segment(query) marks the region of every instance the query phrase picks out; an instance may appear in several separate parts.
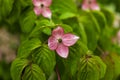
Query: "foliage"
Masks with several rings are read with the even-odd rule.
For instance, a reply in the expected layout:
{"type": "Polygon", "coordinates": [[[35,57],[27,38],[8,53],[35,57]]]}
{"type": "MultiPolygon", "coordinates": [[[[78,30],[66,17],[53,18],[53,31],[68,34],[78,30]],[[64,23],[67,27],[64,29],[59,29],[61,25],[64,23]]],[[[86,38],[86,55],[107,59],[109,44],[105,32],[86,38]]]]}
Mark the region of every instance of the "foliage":
{"type": "MultiPolygon", "coordinates": [[[[115,80],[119,80],[120,74],[120,68],[119,70],[120,62],[120,47],[118,44],[114,44],[112,41],[113,35],[114,37],[119,29],[120,28],[115,28],[113,27],[117,27],[113,25],[115,17],[115,11],[114,13],[106,8],[105,6],[107,2],[109,2],[108,0],[102,1],[104,0],[98,0],[99,4],[101,4],[100,7],[100,11],[95,10],[91,10],[87,11],[82,10],[79,4],[82,3],[82,0],[52,0],[52,4],[51,4],[50,8],[52,12],[52,18],[50,19],[44,18],[41,14],[40,16],[36,16],[33,10],[33,7],[32,0],[0,0],[0,25],[2,25],[7,24],[8,28],[14,32],[18,32],[20,35],[20,45],[17,54],[17,58],[12,62],[10,72],[11,70],[11,76],[13,80],[57,80],[56,77],[58,76],[58,72],[61,79],[62,80],[115,80]],[[51,34],[52,30],[60,25],[64,29],[65,33],[72,33],[80,37],[76,44],[70,47],[69,54],[68,58],[64,59],[57,55],[56,52],[49,49],[47,41],[51,34]]],[[[114,1],[114,0],[110,1],[110,2],[114,3],[114,7],[120,5],[118,4],[119,0],[114,1]]],[[[116,11],[120,12],[120,8],[116,7],[116,11]]],[[[1,73],[0,71],[0,77],[2,74],[1,73]]]]}

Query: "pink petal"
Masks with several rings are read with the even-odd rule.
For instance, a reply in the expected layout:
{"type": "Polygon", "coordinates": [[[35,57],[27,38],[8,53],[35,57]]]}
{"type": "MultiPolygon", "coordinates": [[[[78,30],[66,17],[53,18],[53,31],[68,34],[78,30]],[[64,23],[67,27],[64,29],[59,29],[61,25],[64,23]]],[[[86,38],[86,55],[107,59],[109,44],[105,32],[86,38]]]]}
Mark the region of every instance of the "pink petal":
{"type": "Polygon", "coordinates": [[[57,48],[58,44],[58,42],[56,38],[52,36],[50,37],[49,37],[48,41],[48,45],[51,50],[55,50],[57,48]]]}
{"type": "Polygon", "coordinates": [[[97,3],[93,3],[90,5],[90,9],[95,10],[100,10],[100,8],[98,4],[97,3]]]}
{"type": "Polygon", "coordinates": [[[45,7],[49,7],[51,5],[52,1],[53,0],[42,0],[42,5],[43,3],[45,7]]]}
{"type": "Polygon", "coordinates": [[[64,33],[64,31],[62,27],[58,27],[56,28],[52,31],[52,35],[58,39],[61,39],[64,33]]]}
{"type": "Polygon", "coordinates": [[[70,34],[67,34],[63,35],[62,40],[63,44],[66,46],[70,46],[74,45],[79,38],[79,37],[75,35],[68,33],[70,34]]]}
{"type": "Polygon", "coordinates": [[[83,0],[82,7],[83,10],[89,10],[89,0],[83,0]]]}
{"type": "Polygon", "coordinates": [[[89,10],[89,5],[87,4],[83,4],[82,6],[82,10],[89,10]]]}
{"type": "Polygon", "coordinates": [[[39,7],[41,5],[41,1],[39,0],[33,0],[33,2],[34,6],[39,7]]]}
{"type": "Polygon", "coordinates": [[[61,43],[62,44],[59,44],[56,50],[56,51],[58,54],[60,56],[64,58],[67,58],[68,56],[69,51],[68,47],[61,43]]]}
{"type": "Polygon", "coordinates": [[[42,13],[42,9],[39,7],[34,7],[34,11],[37,16],[41,14],[42,13]]]}
{"type": "Polygon", "coordinates": [[[47,18],[51,18],[51,16],[52,14],[50,9],[48,8],[44,8],[42,12],[42,15],[47,18]]]}

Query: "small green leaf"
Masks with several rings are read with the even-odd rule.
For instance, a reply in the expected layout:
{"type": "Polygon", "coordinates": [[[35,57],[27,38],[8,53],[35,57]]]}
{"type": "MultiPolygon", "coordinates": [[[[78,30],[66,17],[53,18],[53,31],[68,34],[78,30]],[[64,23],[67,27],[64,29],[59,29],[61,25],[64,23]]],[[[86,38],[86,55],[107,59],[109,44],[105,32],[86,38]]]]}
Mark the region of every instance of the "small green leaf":
{"type": "Polygon", "coordinates": [[[68,25],[64,24],[59,25],[64,29],[65,33],[73,32],[72,28],[68,25]]]}
{"type": "Polygon", "coordinates": [[[40,40],[36,38],[37,39],[26,40],[22,42],[18,50],[18,54],[17,57],[20,57],[27,58],[33,50],[41,46],[41,41],[40,40]]]}
{"type": "Polygon", "coordinates": [[[48,34],[46,35],[51,35],[51,29],[47,27],[43,29],[43,33],[48,34]]]}
{"type": "Polygon", "coordinates": [[[60,19],[64,19],[71,18],[77,16],[75,14],[70,12],[66,12],[66,13],[61,14],[60,19]]]}
{"type": "Polygon", "coordinates": [[[46,80],[45,75],[39,66],[35,64],[31,64],[31,65],[25,68],[25,71],[22,77],[22,80],[46,80]]]}
{"type": "Polygon", "coordinates": [[[21,80],[22,72],[27,65],[28,65],[29,61],[25,59],[22,59],[18,58],[14,60],[11,66],[11,75],[13,80],[21,80]]]}

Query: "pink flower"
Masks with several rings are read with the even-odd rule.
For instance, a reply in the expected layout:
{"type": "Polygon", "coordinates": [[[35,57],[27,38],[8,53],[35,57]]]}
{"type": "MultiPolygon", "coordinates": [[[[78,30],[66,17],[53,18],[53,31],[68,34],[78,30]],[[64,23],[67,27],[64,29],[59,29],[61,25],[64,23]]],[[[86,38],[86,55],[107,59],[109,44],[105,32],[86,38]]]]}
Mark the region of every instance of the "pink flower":
{"type": "Polygon", "coordinates": [[[84,0],[82,4],[82,9],[85,10],[100,10],[100,8],[96,1],[97,0],[84,0]]]}
{"type": "Polygon", "coordinates": [[[59,27],[58,27],[52,31],[52,35],[53,36],[49,37],[48,41],[48,45],[51,50],[57,50],[55,51],[59,54],[58,55],[64,58],[67,58],[69,52],[69,48],[67,47],[74,45],[77,41],[79,38],[79,37],[70,33],[65,34],[63,28],[59,27]]]}
{"type": "Polygon", "coordinates": [[[48,18],[52,18],[51,17],[52,14],[50,9],[49,8],[50,4],[51,6],[52,0],[33,0],[33,3],[35,7],[34,6],[34,11],[37,16],[39,16],[41,13],[44,17],[48,18]]]}

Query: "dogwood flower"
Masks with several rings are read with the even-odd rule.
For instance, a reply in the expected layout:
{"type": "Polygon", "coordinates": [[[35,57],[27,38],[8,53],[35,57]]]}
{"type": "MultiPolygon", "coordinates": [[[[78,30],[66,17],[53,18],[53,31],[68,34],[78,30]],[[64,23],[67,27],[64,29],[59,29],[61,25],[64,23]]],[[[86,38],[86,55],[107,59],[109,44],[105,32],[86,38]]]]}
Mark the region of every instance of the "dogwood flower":
{"type": "Polygon", "coordinates": [[[49,9],[50,4],[51,6],[52,0],[33,0],[34,10],[35,13],[38,17],[41,13],[44,17],[49,18],[51,18],[52,13],[51,12],[50,7],[49,9]]]}
{"type": "Polygon", "coordinates": [[[83,10],[100,10],[100,8],[96,1],[97,0],[83,0],[82,7],[83,10]]]}
{"type": "Polygon", "coordinates": [[[49,37],[48,42],[48,47],[52,50],[56,50],[57,54],[62,57],[65,58],[67,58],[69,53],[69,48],[67,47],[74,45],[77,41],[79,38],[79,37],[70,33],[66,33],[65,35],[63,28],[62,27],[58,27],[56,28],[52,31],[52,35],[49,37]]]}

